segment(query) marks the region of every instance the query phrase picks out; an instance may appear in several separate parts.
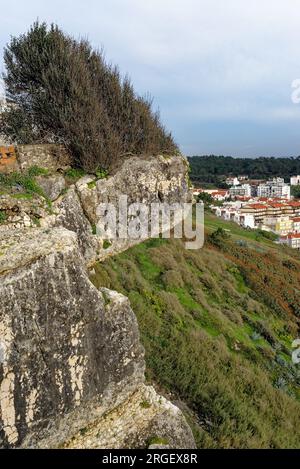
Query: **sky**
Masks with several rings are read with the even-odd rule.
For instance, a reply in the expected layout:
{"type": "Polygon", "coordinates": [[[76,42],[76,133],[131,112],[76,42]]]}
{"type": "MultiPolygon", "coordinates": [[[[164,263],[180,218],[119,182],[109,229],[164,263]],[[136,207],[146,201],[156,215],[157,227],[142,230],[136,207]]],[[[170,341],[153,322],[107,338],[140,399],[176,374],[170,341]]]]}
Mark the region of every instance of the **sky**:
{"type": "Polygon", "coordinates": [[[76,37],[87,37],[95,48],[104,48],[107,60],[119,66],[122,73],[130,76],[137,92],[142,95],[149,93],[154,97],[154,108],[159,108],[163,122],[173,135],[185,155],[208,154],[220,154],[245,157],[266,156],[300,156],[300,104],[292,101],[292,82],[300,77],[300,0],[96,0],[18,0],[0,0],[1,14],[0,41],[0,70],[4,71],[3,56],[2,52],[10,37],[24,33],[35,20],[57,23],[63,30],[76,37]]]}

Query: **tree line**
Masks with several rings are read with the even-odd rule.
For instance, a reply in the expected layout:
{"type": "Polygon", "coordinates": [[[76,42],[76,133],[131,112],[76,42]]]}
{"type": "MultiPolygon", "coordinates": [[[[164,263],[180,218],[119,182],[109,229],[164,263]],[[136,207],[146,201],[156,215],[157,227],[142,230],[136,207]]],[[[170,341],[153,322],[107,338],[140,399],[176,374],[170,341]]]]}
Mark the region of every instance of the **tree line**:
{"type": "Polygon", "coordinates": [[[195,156],[187,158],[190,164],[190,177],[193,182],[206,183],[212,183],[221,186],[227,176],[233,176],[246,175],[252,179],[267,179],[279,176],[284,178],[288,183],[290,176],[300,174],[300,156],[296,157],[282,158],[269,157],[249,158],[235,158],[228,156],[204,155],[206,156],[195,156]]]}

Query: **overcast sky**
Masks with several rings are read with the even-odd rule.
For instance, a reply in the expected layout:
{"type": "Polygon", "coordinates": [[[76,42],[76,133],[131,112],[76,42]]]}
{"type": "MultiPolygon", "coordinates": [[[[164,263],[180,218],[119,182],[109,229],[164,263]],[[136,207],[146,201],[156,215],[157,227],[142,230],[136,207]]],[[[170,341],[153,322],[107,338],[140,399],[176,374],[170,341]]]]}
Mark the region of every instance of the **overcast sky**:
{"type": "MultiPolygon", "coordinates": [[[[26,31],[31,23],[36,19],[54,22],[76,37],[86,35],[95,47],[104,47],[107,59],[119,65],[122,72],[130,75],[138,93],[143,94],[149,91],[154,98],[154,105],[160,108],[162,119],[174,135],[183,152],[188,155],[213,153],[237,156],[257,156],[261,155],[290,156],[300,154],[300,104],[294,104],[291,99],[291,82],[300,77],[300,0],[79,0],[0,0],[1,12],[0,43],[1,52],[11,35],[16,35],[26,31]]],[[[3,71],[2,52],[0,66],[3,71]]]]}

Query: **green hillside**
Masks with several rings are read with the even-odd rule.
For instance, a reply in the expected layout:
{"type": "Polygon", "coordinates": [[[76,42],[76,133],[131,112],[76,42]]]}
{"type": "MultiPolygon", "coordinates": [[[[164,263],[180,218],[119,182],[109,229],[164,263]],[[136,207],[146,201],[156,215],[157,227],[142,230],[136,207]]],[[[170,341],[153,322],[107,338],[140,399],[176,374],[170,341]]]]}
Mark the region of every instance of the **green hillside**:
{"type": "Polygon", "coordinates": [[[205,247],[198,251],[187,251],[180,240],[150,240],[96,266],[92,281],[98,286],[106,286],[128,295],[139,322],[142,340],[146,350],[147,378],[181,405],[193,429],[199,448],[300,448],[300,365],[294,365],[291,360],[291,343],[297,337],[300,315],[300,254],[276,245],[262,235],[241,229],[207,214],[206,219],[207,233],[205,247]]]}

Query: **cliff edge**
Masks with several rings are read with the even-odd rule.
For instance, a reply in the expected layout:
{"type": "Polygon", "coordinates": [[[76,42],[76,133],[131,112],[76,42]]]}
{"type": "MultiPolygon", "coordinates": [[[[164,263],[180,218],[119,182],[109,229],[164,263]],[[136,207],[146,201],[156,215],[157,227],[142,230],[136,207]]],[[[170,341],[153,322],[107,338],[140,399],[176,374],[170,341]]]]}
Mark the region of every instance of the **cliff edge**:
{"type": "Polygon", "coordinates": [[[125,193],[134,200],[138,196],[149,201],[168,200],[180,202],[188,200],[187,166],[180,156],[148,160],[145,165],[140,161],[128,160],[116,174],[101,181],[89,175],[66,187],[60,173],[52,172],[40,180],[40,184],[52,199],[51,210],[43,197],[36,195],[30,199],[7,193],[0,195],[0,210],[4,215],[0,227],[0,447],[128,448],[147,447],[156,444],[173,448],[195,448],[193,436],[180,410],[144,383],[144,352],[140,342],[137,321],[127,298],[113,290],[95,288],[89,280],[88,269],[94,261],[128,248],[128,241],[110,245],[109,249],[104,249],[103,240],[93,233],[95,205],[102,200],[112,200],[119,193],[125,193]]]}

